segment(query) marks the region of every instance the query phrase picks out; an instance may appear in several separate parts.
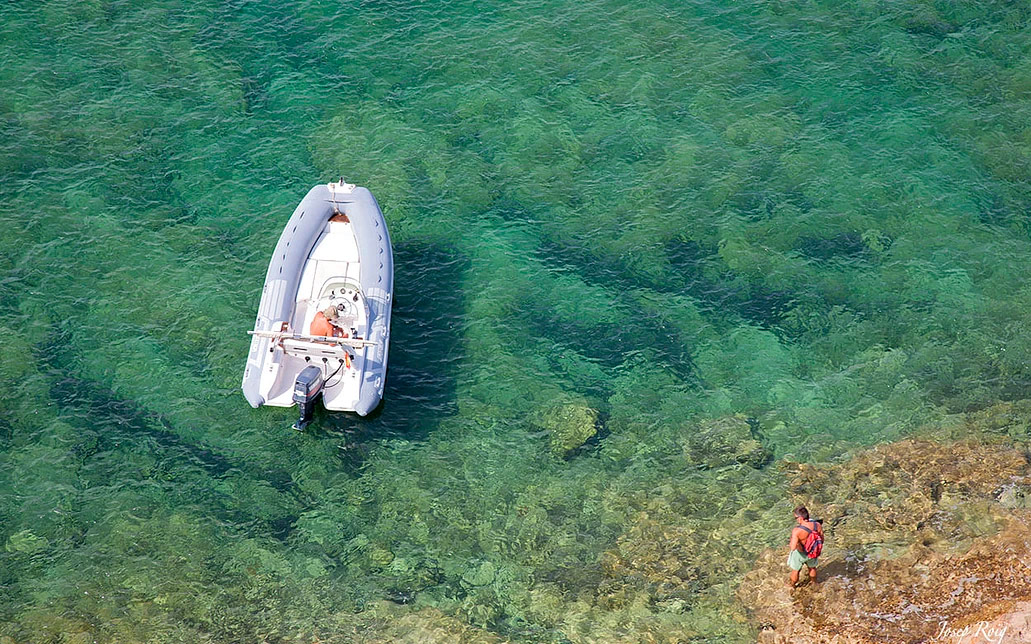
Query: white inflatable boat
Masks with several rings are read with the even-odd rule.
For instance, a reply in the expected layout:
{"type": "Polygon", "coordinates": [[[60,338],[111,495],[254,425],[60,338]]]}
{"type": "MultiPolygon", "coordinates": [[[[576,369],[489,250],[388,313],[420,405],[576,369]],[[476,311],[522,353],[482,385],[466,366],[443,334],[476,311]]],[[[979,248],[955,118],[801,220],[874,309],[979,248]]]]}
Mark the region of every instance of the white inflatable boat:
{"type": "Polygon", "coordinates": [[[314,186],[296,208],[279,239],[266,276],[242,384],[244,395],[253,408],[265,405],[288,407],[297,404],[301,412],[298,430],[310,422],[313,405],[320,395],[325,409],[369,414],[381,402],[386,378],[393,278],[392,249],[383,214],[370,190],[341,182],[314,186]]]}

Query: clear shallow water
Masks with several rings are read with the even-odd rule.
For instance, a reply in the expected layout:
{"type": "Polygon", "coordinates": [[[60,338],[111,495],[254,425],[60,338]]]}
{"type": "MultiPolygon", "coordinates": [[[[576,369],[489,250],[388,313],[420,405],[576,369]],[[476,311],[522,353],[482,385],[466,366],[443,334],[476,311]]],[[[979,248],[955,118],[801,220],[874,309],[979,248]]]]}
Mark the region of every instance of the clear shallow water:
{"type": "Polygon", "coordinates": [[[733,581],[763,547],[783,539],[781,477],[771,467],[698,470],[683,454],[699,423],[736,413],[750,417],[753,437],[778,458],[828,460],[856,446],[897,439],[946,414],[1026,395],[1031,344],[1025,327],[1031,200],[1031,49],[1027,9],[1014,5],[746,3],[732,7],[674,3],[199,3],[57,2],[0,7],[0,376],[2,633],[22,642],[89,634],[105,641],[240,641],[374,630],[361,611],[386,598],[430,608],[519,641],[633,638],[656,632],[698,639],[748,639],[752,626],[734,619],[733,581]],[[293,206],[312,184],[339,176],[370,187],[383,205],[395,244],[396,294],[387,403],[375,419],[323,415],[313,433],[291,432],[293,410],[250,410],[237,389],[268,254],[293,206]],[[714,552],[689,586],[663,594],[609,560],[632,556],[641,512],[655,512],[711,542],[726,517],[743,526],[738,541],[714,552]],[[555,400],[598,411],[599,435],[564,460],[551,454],[546,430],[555,400]]]}

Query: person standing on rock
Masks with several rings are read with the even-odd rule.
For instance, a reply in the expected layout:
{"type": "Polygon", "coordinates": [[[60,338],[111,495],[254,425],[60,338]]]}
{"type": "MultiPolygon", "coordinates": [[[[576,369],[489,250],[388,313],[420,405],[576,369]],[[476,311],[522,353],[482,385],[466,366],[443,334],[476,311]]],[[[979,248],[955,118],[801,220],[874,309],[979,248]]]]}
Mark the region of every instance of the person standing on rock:
{"type": "Polygon", "coordinates": [[[787,563],[791,570],[788,586],[793,587],[797,584],[802,565],[806,565],[811,583],[817,584],[817,572],[818,558],[822,551],[823,533],[821,522],[817,520],[810,521],[809,512],[806,507],[800,505],[794,509],[794,515],[798,524],[792,529],[789,545],[790,552],[787,563]]]}

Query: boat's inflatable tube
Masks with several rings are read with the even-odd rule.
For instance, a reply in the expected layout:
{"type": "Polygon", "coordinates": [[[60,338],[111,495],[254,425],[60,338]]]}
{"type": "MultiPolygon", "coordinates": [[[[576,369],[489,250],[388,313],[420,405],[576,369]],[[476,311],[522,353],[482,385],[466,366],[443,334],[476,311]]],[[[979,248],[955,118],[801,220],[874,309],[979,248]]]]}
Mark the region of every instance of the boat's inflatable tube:
{"type": "MultiPolygon", "coordinates": [[[[297,207],[280,236],[267,272],[254,330],[271,332],[281,330],[282,323],[291,319],[304,266],[328,219],[337,211],[345,211],[350,219],[359,252],[360,285],[369,307],[369,329],[366,339],[376,344],[365,348],[366,367],[363,371],[359,398],[354,410],[361,415],[366,415],[377,407],[383,396],[388,354],[393,276],[392,249],[384,218],[377,202],[368,189],[341,183],[319,185],[311,189],[297,207]]],[[[252,407],[259,407],[265,403],[259,392],[262,365],[273,340],[266,337],[253,336],[242,384],[243,393],[252,407]]]]}

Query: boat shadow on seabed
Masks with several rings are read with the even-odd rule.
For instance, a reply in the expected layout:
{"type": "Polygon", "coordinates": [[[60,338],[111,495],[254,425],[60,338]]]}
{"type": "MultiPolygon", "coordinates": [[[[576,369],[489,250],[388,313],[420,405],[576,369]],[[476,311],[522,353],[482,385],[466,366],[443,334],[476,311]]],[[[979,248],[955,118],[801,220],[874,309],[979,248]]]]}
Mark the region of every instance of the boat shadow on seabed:
{"type": "Polygon", "coordinates": [[[367,455],[371,443],[392,437],[413,441],[423,440],[446,417],[457,411],[456,374],[464,357],[465,296],[462,287],[469,261],[449,248],[418,242],[403,242],[394,246],[395,273],[389,368],[383,402],[365,418],[317,409],[313,423],[304,431],[336,437],[340,441],[341,458],[350,465],[359,466],[367,455]]]}

